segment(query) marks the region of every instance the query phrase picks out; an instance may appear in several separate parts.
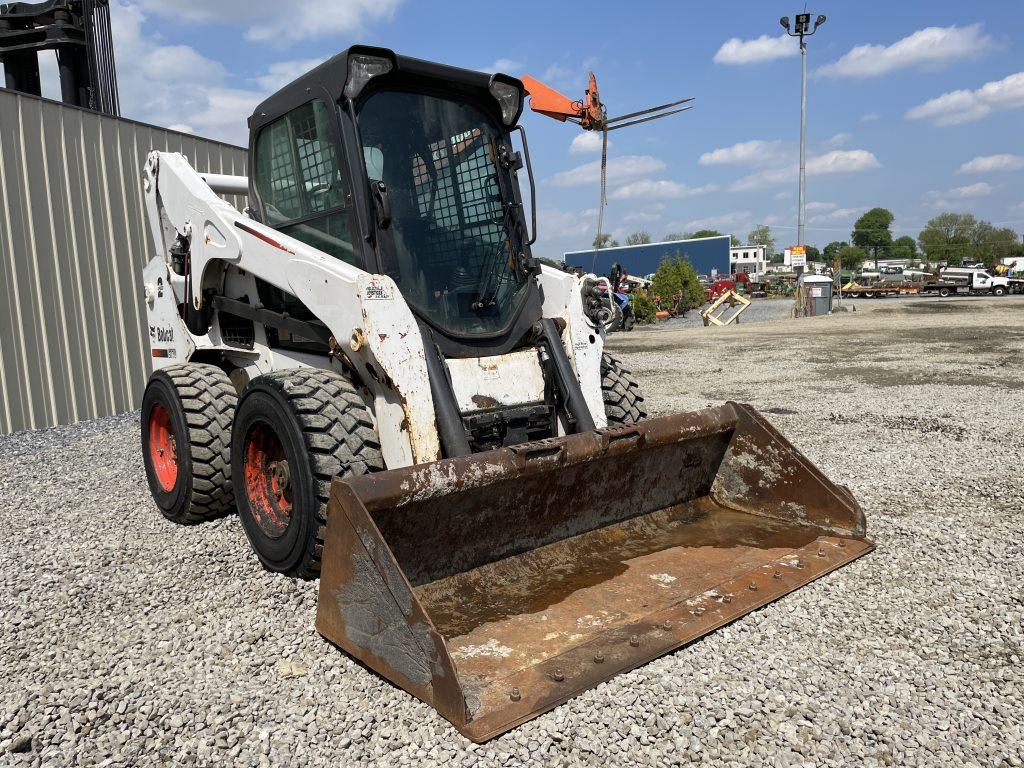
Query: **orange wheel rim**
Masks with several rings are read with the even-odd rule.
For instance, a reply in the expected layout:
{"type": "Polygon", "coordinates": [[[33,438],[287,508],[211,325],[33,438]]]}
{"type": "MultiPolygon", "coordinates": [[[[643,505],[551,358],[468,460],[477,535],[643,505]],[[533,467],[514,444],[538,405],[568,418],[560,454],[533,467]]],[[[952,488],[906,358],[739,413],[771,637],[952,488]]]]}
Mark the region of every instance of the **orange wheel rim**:
{"type": "Polygon", "coordinates": [[[245,457],[244,470],[246,494],[253,517],[262,531],[271,538],[277,538],[283,535],[291,521],[292,511],[292,488],[289,465],[281,441],[274,431],[266,423],[255,423],[246,434],[244,453],[245,457]]]}
{"type": "Polygon", "coordinates": [[[166,492],[172,491],[176,484],[178,476],[178,461],[176,453],[176,443],[170,416],[166,408],[162,404],[158,403],[153,406],[149,419],[149,451],[151,464],[161,488],[166,492]]]}

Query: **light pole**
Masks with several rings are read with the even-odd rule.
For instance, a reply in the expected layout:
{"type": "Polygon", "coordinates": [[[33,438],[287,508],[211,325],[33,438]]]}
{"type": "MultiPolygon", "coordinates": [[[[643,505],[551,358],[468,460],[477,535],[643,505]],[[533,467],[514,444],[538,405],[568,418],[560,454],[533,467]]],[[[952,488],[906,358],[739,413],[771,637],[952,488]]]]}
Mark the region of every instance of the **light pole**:
{"type": "Polygon", "coordinates": [[[805,37],[812,36],[826,20],[825,15],[818,15],[812,29],[810,25],[811,13],[795,14],[795,24],[791,30],[789,17],[781,17],[780,22],[790,36],[799,38],[802,65],[801,70],[801,118],[800,141],[799,178],[798,226],[798,245],[805,246],[805,148],[806,126],[806,93],[807,51],[805,37]]]}

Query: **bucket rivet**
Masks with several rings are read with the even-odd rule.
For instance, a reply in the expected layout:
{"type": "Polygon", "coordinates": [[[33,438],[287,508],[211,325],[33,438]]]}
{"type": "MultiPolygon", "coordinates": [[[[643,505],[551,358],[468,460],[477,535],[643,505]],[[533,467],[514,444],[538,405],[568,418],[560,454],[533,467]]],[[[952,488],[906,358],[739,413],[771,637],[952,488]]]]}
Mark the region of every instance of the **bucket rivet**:
{"type": "Polygon", "coordinates": [[[822,558],[825,557],[825,552],[824,548],[819,548],[817,554],[817,556],[822,558]]]}
{"type": "Polygon", "coordinates": [[[521,697],[520,691],[518,687],[513,687],[509,697],[513,701],[520,701],[521,697]]]}
{"type": "Polygon", "coordinates": [[[757,591],[758,587],[756,583],[752,582],[748,585],[748,589],[751,591],[757,591]]]}
{"type": "Polygon", "coordinates": [[[564,681],[564,674],[560,668],[556,668],[551,675],[551,679],[556,682],[560,682],[564,681]]]}
{"type": "Polygon", "coordinates": [[[639,640],[638,636],[634,635],[633,634],[630,638],[629,642],[632,647],[638,647],[639,645],[639,640]]]}
{"type": "Polygon", "coordinates": [[[845,540],[839,540],[838,545],[840,548],[844,548],[846,547],[846,543],[845,540]]]}
{"type": "Polygon", "coordinates": [[[780,571],[776,570],[773,575],[773,578],[777,579],[781,579],[782,575],[780,571]]]}
{"type": "Polygon", "coordinates": [[[598,654],[594,656],[594,663],[599,664],[604,663],[604,657],[602,654],[598,654]]]}
{"type": "Polygon", "coordinates": [[[795,568],[800,569],[804,568],[804,564],[802,560],[797,560],[796,564],[795,562],[795,568]]]}

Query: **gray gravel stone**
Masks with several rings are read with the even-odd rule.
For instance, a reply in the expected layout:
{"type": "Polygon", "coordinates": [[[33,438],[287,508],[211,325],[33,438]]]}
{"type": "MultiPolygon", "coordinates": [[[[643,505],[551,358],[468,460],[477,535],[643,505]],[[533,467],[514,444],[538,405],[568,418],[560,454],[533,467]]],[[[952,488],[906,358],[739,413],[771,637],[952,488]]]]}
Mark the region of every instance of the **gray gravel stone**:
{"type": "Polygon", "coordinates": [[[858,301],[856,314],[717,329],[656,327],[613,336],[610,344],[640,378],[655,413],[691,410],[731,399],[752,402],[828,475],[850,486],[865,509],[876,552],[688,646],[601,685],[486,745],[472,746],[429,708],[325,643],[313,629],[317,587],[260,570],[235,517],[183,529],[164,521],[150,500],[142,470],[136,414],[0,439],[0,765],[70,765],[570,765],[1024,765],[1022,657],[1024,653],[1024,482],[1024,300],[1009,298],[965,301],[858,301]]]}

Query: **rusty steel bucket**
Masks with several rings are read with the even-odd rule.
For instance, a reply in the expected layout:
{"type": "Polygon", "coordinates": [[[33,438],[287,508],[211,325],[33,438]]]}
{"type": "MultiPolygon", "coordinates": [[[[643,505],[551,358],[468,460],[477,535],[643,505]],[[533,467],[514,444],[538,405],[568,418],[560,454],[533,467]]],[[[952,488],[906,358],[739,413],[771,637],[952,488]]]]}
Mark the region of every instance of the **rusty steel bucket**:
{"type": "Polygon", "coordinates": [[[334,480],[320,582],[317,627],[320,633],[374,670],[432,706],[474,742],[487,740],[622,672],[635,667],[699,637],[871,551],[863,514],[848,490],[831,482],[748,405],[729,403],[720,407],[365,476],[334,480]]]}

